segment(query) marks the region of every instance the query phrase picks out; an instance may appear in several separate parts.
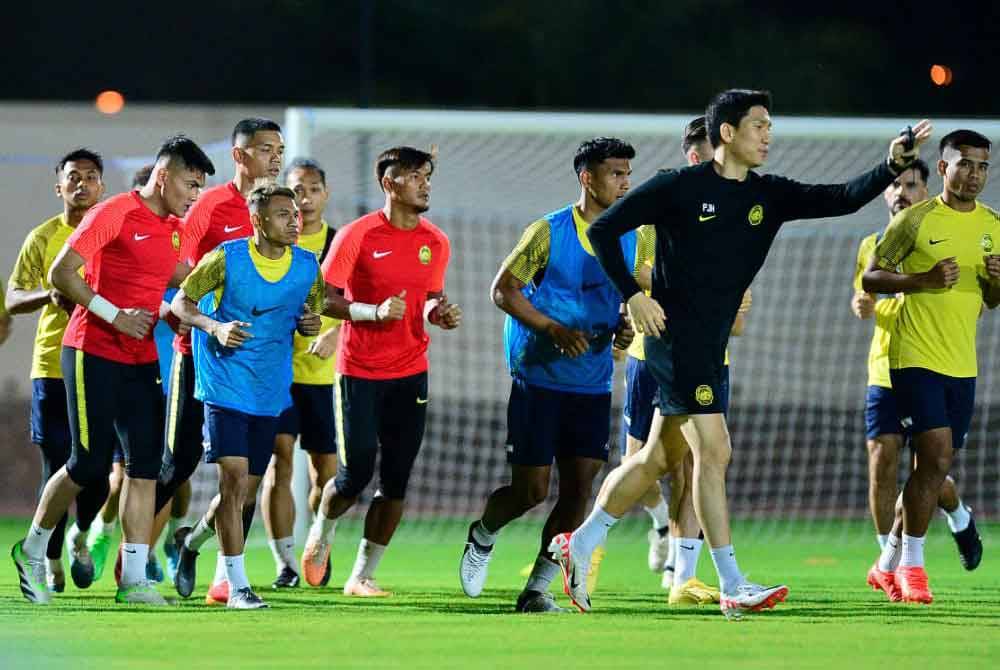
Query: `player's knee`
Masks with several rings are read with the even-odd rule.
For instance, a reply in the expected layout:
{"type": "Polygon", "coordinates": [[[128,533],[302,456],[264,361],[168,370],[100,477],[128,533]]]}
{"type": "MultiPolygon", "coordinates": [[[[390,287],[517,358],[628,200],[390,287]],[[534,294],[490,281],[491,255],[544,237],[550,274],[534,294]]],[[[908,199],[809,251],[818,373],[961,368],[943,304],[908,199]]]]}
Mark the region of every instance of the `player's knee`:
{"type": "Polygon", "coordinates": [[[710,445],[702,445],[699,457],[701,468],[726,469],[730,463],[732,452],[731,446],[728,441],[710,445]]]}
{"type": "Polygon", "coordinates": [[[338,473],[335,479],[336,492],[341,497],[351,499],[357,498],[370,482],[374,474],[374,467],[373,467],[362,472],[358,472],[356,468],[342,468],[338,473]]]}
{"type": "Polygon", "coordinates": [[[219,490],[222,495],[228,497],[241,497],[245,495],[249,485],[249,475],[246,470],[238,469],[223,469],[220,474],[219,481],[219,490]]]}

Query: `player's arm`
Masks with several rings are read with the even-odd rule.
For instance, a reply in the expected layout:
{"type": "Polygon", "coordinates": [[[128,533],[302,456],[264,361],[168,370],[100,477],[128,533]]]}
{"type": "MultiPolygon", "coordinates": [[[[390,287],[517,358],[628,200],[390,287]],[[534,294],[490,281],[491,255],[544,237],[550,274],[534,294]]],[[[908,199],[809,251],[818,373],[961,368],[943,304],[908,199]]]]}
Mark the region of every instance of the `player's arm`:
{"type": "Polygon", "coordinates": [[[50,290],[42,288],[44,276],[44,255],[45,245],[44,241],[32,233],[26,239],[17,258],[8,283],[8,288],[5,296],[7,312],[12,315],[30,313],[36,311],[50,302],[66,307],[70,312],[74,305],[67,300],[55,289],[50,290]]]}
{"type": "Polygon", "coordinates": [[[874,249],[876,235],[874,234],[861,240],[858,250],[854,276],[854,292],[851,299],[850,305],[852,313],[859,319],[864,320],[874,317],[875,313],[875,295],[862,290],[862,276],[867,269],[868,263],[874,249]]]}
{"type": "Polygon", "coordinates": [[[983,302],[989,309],[993,309],[1000,305],[1000,255],[991,254],[984,256],[984,262],[986,273],[986,279],[980,279],[983,294],[983,302]]]}
{"type": "Polygon", "coordinates": [[[0,298],[0,346],[8,339],[11,329],[12,319],[6,307],[5,301],[1,295],[0,298]]]}
{"type": "Polygon", "coordinates": [[[539,220],[529,226],[509,256],[505,259],[491,285],[491,298],[496,306],[534,331],[548,335],[562,352],[571,357],[579,356],[589,348],[588,337],[581,331],[568,328],[536,309],[524,295],[522,291],[548,263],[550,247],[550,228],[547,220],[539,220]]]}
{"type": "Polygon", "coordinates": [[[321,314],[325,306],[325,283],[321,271],[317,267],[317,276],[309,292],[302,312],[297,320],[296,329],[299,334],[308,337],[319,335],[322,324],[321,314]]]}
{"type": "Polygon", "coordinates": [[[441,232],[437,234],[442,246],[442,252],[437,260],[429,285],[430,289],[427,294],[424,311],[424,318],[430,323],[446,330],[455,329],[460,325],[463,313],[459,305],[449,302],[444,290],[445,275],[450,258],[450,240],[441,232]]]}
{"type": "Polygon", "coordinates": [[[198,303],[205,295],[223,286],[225,279],[225,252],[221,249],[217,249],[204,257],[181,284],[171,303],[171,310],[182,322],[192,327],[202,330],[218,340],[223,346],[233,348],[238,347],[254,336],[244,329],[251,327],[250,323],[238,321],[224,323],[214,320],[200,311],[198,303]]]}
{"type": "Polygon", "coordinates": [[[752,306],[752,292],[750,288],[745,291],[732,326],[729,335],[738,337],[743,335],[745,330],[746,320],[752,306]]]}
{"type": "Polygon", "coordinates": [[[887,158],[873,169],[845,183],[828,185],[804,184],[789,179],[774,177],[770,178],[778,190],[775,201],[781,209],[780,221],[841,216],[855,212],[883,192],[896,176],[907,169],[918,156],[920,145],[930,137],[932,131],[931,122],[924,120],[913,126],[914,144],[910,150],[905,150],[903,137],[898,137],[891,141],[887,158]]]}
{"type": "Polygon", "coordinates": [[[345,295],[344,288],[352,274],[360,251],[362,239],[366,229],[350,224],[343,229],[334,238],[330,248],[322,264],[322,270],[325,282],[325,303],[323,314],[340,320],[359,321],[373,321],[400,320],[405,316],[406,304],[405,299],[406,291],[402,290],[398,295],[391,296],[377,305],[348,300],[345,295]]]}
{"type": "Polygon", "coordinates": [[[928,271],[919,273],[904,273],[898,271],[899,266],[912,251],[915,245],[921,219],[913,215],[912,210],[904,210],[893,218],[875,249],[862,276],[862,287],[864,291],[872,293],[905,293],[924,290],[949,288],[957,282],[959,277],[959,269],[954,257],[942,259],[928,271]]]}
{"type": "Polygon", "coordinates": [[[153,314],[147,310],[138,308],[120,308],[93,291],[80,275],[80,270],[88,259],[93,259],[97,252],[118,236],[124,215],[110,212],[99,218],[95,214],[95,210],[91,210],[67,241],[55,258],[49,272],[49,282],[73,303],[84,306],[96,316],[109,323],[118,331],[136,339],[144,339],[153,325],[153,314]]]}

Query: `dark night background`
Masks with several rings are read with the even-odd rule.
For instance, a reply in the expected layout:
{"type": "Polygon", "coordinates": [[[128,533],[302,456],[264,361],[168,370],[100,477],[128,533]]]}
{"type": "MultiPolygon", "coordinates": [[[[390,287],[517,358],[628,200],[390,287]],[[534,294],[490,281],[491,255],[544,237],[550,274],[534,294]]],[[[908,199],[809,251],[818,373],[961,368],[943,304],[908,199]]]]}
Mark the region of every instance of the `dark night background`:
{"type": "Polygon", "coordinates": [[[17,3],[4,48],[5,76],[0,97],[9,100],[91,100],[101,89],[120,89],[129,102],[218,102],[471,108],[570,109],[657,111],[701,108],[714,91],[733,85],[773,89],[777,113],[994,115],[1000,108],[996,101],[1000,6],[997,2],[888,3],[884,2],[791,3],[681,0],[602,2],[573,0],[482,2],[415,0],[132,2],[113,0],[92,5],[73,3],[17,3]],[[932,85],[928,69],[936,62],[952,67],[955,80],[946,88],[932,85]],[[366,5],[372,41],[362,38],[366,5]]]}

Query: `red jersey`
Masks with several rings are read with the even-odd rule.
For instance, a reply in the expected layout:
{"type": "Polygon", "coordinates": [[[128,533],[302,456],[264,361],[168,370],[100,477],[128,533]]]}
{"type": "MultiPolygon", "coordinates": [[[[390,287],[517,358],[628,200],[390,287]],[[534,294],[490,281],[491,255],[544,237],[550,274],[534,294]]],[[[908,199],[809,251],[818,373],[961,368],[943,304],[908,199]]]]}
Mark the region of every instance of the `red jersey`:
{"type": "MultiPolygon", "coordinates": [[[[136,191],[114,196],[91,208],[66,243],[85,260],[85,280],[91,289],[121,309],[143,308],[157,315],[165,291],[178,263],[179,235],[179,220],[172,216],[160,217],[147,207],[136,191]]],[[[64,335],[63,344],[106,359],[133,365],[155,362],[158,358],[152,327],[144,339],[138,340],[117,331],[112,325],[78,305],[73,312],[64,335]]]]}
{"type": "MultiPolygon", "coordinates": [[[[194,268],[203,256],[215,249],[220,244],[229,240],[248,237],[253,234],[249,211],[246,201],[233,182],[227,182],[204,191],[186,215],[182,228],[180,255],[181,260],[194,268]]],[[[190,334],[183,337],[177,335],[174,340],[174,349],[186,355],[192,354],[190,334]]]]}
{"type": "Polygon", "coordinates": [[[428,370],[427,352],[429,339],[424,326],[424,310],[427,294],[442,291],[450,252],[450,242],[442,231],[422,217],[414,230],[405,231],[392,226],[381,210],[369,214],[344,227],[335,237],[322,267],[326,283],[344,289],[347,300],[377,305],[405,289],[406,313],[401,321],[344,321],[340,336],[336,368],[339,373],[369,379],[394,379],[413,375],[428,370]]]}

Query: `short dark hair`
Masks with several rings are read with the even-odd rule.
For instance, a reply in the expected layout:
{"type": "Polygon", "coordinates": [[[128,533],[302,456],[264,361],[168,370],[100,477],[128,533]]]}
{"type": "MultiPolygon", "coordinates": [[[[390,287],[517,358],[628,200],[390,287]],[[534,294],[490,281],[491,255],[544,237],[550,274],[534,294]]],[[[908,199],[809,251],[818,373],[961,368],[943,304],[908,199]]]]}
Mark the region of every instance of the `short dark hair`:
{"type": "Polygon", "coordinates": [[[281,126],[273,120],[257,117],[241,119],[235,126],[232,133],[231,138],[232,145],[236,147],[238,139],[243,138],[251,141],[256,132],[269,131],[281,132],[281,126]]]}
{"type": "Polygon", "coordinates": [[[189,169],[198,170],[208,175],[214,175],[215,171],[213,163],[199,146],[193,140],[182,134],[178,134],[167,139],[161,146],[156,155],[156,162],[165,157],[171,162],[180,161],[189,169]]]}
{"type": "Polygon", "coordinates": [[[97,153],[86,148],[81,147],[71,151],[60,158],[55,167],[55,173],[60,174],[64,168],[66,163],[87,160],[93,162],[97,168],[98,171],[103,177],[104,165],[102,157],[97,153]]]}
{"type": "Polygon", "coordinates": [[[154,164],[148,164],[141,167],[134,173],[131,184],[131,188],[134,189],[144,187],[148,182],[154,168],[154,164]]]}
{"type": "Polygon", "coordinates": [[[434,169],[434,156],[430,153],[408,146],[401,146],[388,149],[380,153],[375,162],[374,170],[376,179],[381,188],[382,179],[390,168],[395,167],[412,170],[418,169],[426,164],[430,164],[432,173],[434,169]]]}
{"type": "Polygon", "coordinates": [[[296,157],[288,164],[284,171],[283,179],[286,183],[289,176],[293,171],[297,169],[305,171],[313,171],[318,174],[323,185],[326,186],[326,176],[325,171],[318,162],[310,158],[296,157]]]}
{"type": "Polygon", "coordinates": [[[636,153],[632,145],[618,138],[606,137],[599,137],[582,142],[577,149],[573,162],[575,172],[579,175],[585,170],[591,170],[600,163],[610,158],[633,159],[636,153]]]}
{"type": "Polygon", "coordinates": [[[709,139],[714,147],[721,146],[721,127],[724,122],[738,128],[740,122],[753,106],[762,106],[771,112],[772,104],[772,97],[770,91],[743,89],[729,89],[716,95],[707,106],[705,116],[709,139]]]}
{"type": "Polygon", "coordinates": [[[939,147],[939,151],[942,155],[944,150],[949,147],[957,149],[961,146],[968,146],[976,148],[983,148],[988,151],[991,150],[991,141],[986,137],[978,132],[967,129],[958,129],[947,134],[940,140],[939,147]]]}
{"type": "Polygon", "coordinates": [[[919,158],[915,158],[907,167],[906,170],[913,169],[917,172],[926,186],[928,179],[930,172],[929,167],[926,162],[919,158]]]}
{"type": "Polygon", "coordinates": [[[686,154],[692,147],[708,140],[708,136],[705,116],[699,116],[688,123],[683,132],[681,145],[683,153],[686,154]]]}
{"type": "Polygon", "coordinates": [[[247,198],[247,205],[251,213],[258,213],[262,208],[269,207],[270,203],[273,198],[283,196],[295,200],[295,195],[293,191],[286,187],[271,183],[256,187],[251,192],[247,198]]]}

